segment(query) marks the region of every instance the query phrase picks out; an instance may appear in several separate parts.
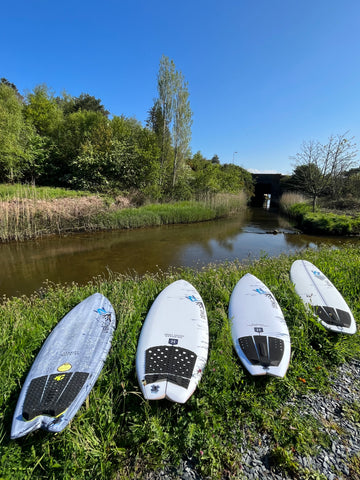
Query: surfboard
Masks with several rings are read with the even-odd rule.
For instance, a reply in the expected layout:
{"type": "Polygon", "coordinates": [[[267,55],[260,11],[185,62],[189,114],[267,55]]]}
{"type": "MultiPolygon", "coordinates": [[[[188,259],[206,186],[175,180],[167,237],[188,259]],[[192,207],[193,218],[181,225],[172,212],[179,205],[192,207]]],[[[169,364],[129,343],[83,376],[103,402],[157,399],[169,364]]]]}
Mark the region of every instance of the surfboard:
{"type": "Polygon", "coordinates": [[[322,325],[329,330],[334,332],[352,334],[356,333],[356,323],[352,313],[346,302],[340,293],[332,283],[317,267],[307,260],[297,260],[291,265],[290,276],[291,280],[294,284],[296,293],[300,296],[305,305],[309,305],[322,325]]]}
{"type": "Polygon", "coordinates": [[[188,282],[184,280],[178,280],[167,286],[157,297],[153,303],[145,319],[139,338],[136,359],[137,376],[142,393],[147,400],[157,400],[165,398],[174,402],[185,403],[195,390],[200,380],[207,361],[209,340],[208,324],[206,311],[204,303],[198,291],[188,282]]]}
{"type": "Polygon", "coordinates": [[[289,331],[282,311],[275,297],[262,281],[253,275],[248,273],[239,280],[232,292],[229,304],[229,317],[231,324],[231,331],[234,347],[243,365],[250,374],[255,376],[262,375],[270,375],[278,377],[284,377],[288,368],[290,360],[291,346],[289,331]]]}
{"type": "Polygon", "coordinates": [[[60,321],[47,338],[33,363],[20,393],[14,414],[11,432],[11,439],[18,438],[40,428],[53,432],[59,432],[63,430],[74,416],[86,398],[98,378],[110,348],[116,321],[114,309],[108,299],[99,293],[95,293],[77,305],[60,321]]]}

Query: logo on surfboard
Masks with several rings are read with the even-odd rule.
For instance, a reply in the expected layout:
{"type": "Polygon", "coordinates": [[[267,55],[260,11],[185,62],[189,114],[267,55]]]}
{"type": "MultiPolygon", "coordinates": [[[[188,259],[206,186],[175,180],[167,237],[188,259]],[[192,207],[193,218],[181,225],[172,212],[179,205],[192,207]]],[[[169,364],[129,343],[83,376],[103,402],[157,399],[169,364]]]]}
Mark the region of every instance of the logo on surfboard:
{"type": "Polygon", "coordinates": [[[190,296],[185,297],[190,300],[192,302],[197,302],[198,300],[194,295],[190,295],[190,296]]]}
{"type": "Polygon", "coordinates": [[[275,308],[277,307],[276,302],[272,294],[266,291],[260,287],[256,289],[253,290],[256,292],[262,295],[264,295],[268,298],[269,298],[274,309],[275,308]]]}
{"type": "Polygon", "coordinates": [[[312,270],[312,274],[318,279],[320,280],[324,280],[325,278],[324,274],[323,276],[321,272],[316,270],[312,270]]]}
{"type": "Polygon", "coordinates": [[[99,309],[95,310],[100,316],[101,317],[103,330],[105,333],[108,332],[110,323],[111,323],[111,313],[106,311],[104,308],[97,308],[99,309]]]}

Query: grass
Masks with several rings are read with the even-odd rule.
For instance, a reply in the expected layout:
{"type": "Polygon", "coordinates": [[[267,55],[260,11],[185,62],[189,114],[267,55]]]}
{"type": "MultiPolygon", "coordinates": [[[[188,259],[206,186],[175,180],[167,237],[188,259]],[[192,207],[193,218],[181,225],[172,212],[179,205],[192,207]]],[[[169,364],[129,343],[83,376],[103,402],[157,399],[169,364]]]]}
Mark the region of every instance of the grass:
{"type": "Polygon", "coordinates": [[[324,235],[360,235],[360,215],[358,211],[355,214],[353,211],[347,212],[332,212],[325,208],[317,209],[314,213],[308,201],[297,194],[291,193],[284,193],[280,201],[281,210],[295,220],[298,227],[306,233],[324,235]]]}
{"type": "MultiPolygon", "coordinates": [[[[219,478],[223,475],[240,476],[242,459],[241,446],[259,443],[259,434],[267,433],[271,441],[271,456],[274,466],[285,472],[305,478],[322,478],[301,471],[294,454],[313,455],[318,444],[328,445],[329,440],[315,419],[302,413],[295,399],[315,391],[327,392],[330,373],[339,364],[360,356],[359,334],[348,336],[331,334],[308,314],[295,292],[289,278],[290,265],[299,255],[285,256],[277,258],[262,258],[247,267],[235,262],[196,270],[189,269],[175,270],[139,277],[110,274],[81,287],[75,284],[68,286],[50,284],[34,296],[5,299],[0,306],[0,380],[0,477],[8,479],[113,479],[142,478],[150,471],[168,464],[177,464],[181,458],[193,457],[198,472],[213,479],[219,478]],[[60,319],[79,302],[97,290],[110,298],[117,315],[117,325],[111,350],[103,370],[86,403],[65,431],[55,435],[40,430],[17,441],[9,441],[13,411],[24,379],[44,340],[60,319]],[[175,404],[166,401],[146,402],[140,393],[135,372],[135,355],[141,326],[152,303],[161,290],[178,278],[187,279],[198,289],[205,303],[209,320],[210,342],[209,359],[202,379],[196,391],[185,405],[175,404]],[[247,271],[256,275],[270,288],[281,306],[289,328],[292,342],[292,357],[285,379],[252,377],[245,372],[233,349],[227,316],[230,294],[236,283],[247,271]]],[[[319,249],[303,252],[301,256],[318,266],[338,287],[351,307],[356,319],[360,318],[360,285],[357,280],[360,267],[360,248],[355,246],[336,250],[319,249]]],[[[348,411],[347,415],[358,415],[358,406],[354,412],[348,411]]],[[[357,468],[357,460],[353,459],[353,469],[357,468]]]]}
{"type": "Polygon", "coordinates": [[[198,202],[192,201],[164,204],[146,205],[135,208],[130,206],[128,198],[119,196],[114,198],[94,195],[88,195],[84,192],[73,192],[63,189],[37,188],[29,186],[4,186],[0,187],[0,241],[23,240],[51,234],[65,234],[73,232],[146,227],[174,223],[189,223],[210,220],[229,215],[244,209],[246,205],[246,198],[242,195],[219,195],[206,202],[198,202]]]}

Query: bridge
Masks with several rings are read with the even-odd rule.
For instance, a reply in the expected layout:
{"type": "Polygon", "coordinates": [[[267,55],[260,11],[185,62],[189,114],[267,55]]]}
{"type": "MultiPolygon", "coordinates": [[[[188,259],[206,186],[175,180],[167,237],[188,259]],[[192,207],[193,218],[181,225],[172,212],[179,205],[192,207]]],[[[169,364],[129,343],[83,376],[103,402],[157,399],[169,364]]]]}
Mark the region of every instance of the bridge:
{"type": "Polygon", "coordinates": [[[279,173],[252,173],[252,177],[254,181],[255,189],[255,194],[251,201],[252,205],[257,206],[263,206],[264,202],[269,198],[271,202],[271,206],[276,206],[279,202],[282,193],[280,180],[284,176],[279,173]]]}

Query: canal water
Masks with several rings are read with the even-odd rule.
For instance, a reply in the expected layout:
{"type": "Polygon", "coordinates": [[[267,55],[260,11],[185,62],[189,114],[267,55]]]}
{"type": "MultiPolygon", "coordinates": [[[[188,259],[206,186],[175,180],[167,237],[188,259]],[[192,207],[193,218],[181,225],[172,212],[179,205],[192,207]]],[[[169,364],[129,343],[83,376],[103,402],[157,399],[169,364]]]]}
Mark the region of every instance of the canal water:
{"type": "Polygon", "coordinates": [[[326,244],[330,247],[339,247],[345,243],[360,242],[360,239],[349,239],[342,237],[318,237],[299,234],[286,219],[271,211],[261,208],[252,208],[235,217],[194,224],[162,226],[150,228],[48,237],[31,241],[0,244],[1,269],[0,274],[0,295],[13,296],[28,295],[42,287],[46,280],[56,283],[75,283],[84,284],[96,276],[103,275],[107,276],[109,272],[137,274],[141,275],[147,272],[154,272],[172,267],[188,266],[199,268],[210,263],[215,263],[237,259],[245,262],[258,258],[262,255],[276,256],[283,252],[293,252],[307,247],[316,248],[322,244],[326,244]]]}

